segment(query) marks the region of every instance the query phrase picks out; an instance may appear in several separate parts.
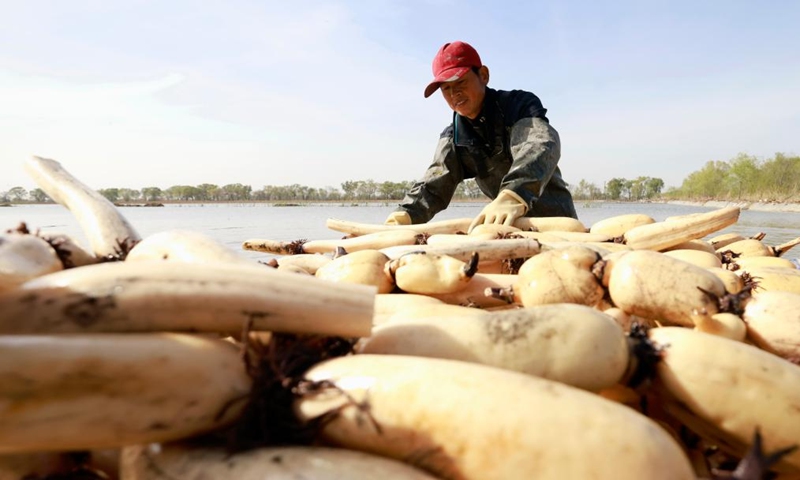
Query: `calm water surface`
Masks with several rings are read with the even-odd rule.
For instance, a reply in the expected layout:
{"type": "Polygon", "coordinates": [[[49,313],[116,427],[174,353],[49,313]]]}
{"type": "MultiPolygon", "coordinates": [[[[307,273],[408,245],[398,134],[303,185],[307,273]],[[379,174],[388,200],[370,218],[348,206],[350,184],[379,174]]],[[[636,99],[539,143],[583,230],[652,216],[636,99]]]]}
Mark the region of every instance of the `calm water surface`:
{"type": "MultiPolygon", "coordinates": [[[[241,242],[254,237],[274,240],[329,239],[341,238],[342,234],[326,228],[326,219],[333,218],[368,223],[381,223],[394,208],[394,204],[371,204],[367,205],[333,204],[281,207],[264,204],[179,204],[156,208],[134,207],[120,207],[120,211],[137,230],[142,237],[169,229],[186,229],[206,234],[237,251],[241,251],[241,242]]],[[[67,233],[88,246],[87,241],[71,213],[61,205],[26,205],[0,208],[0,227],[4,230],[23,222],[32,230],[67,233]]],[[[761,232],[766,232],[765,242],[773,246],[800,236],[800,213],[745,211],[741,212],[739,222],[723,231],[751,235],[761,232]]],[[[579,218],[587,227],[599,220],[626,213],[644,213],[659,221],[671,216],[712,210],[712,208],[682,205],[658,204],[602,203],[576,205],[579,218]]],[[[438,214],[434,220],[469,217],[477,215],[486,203],[459,203],[438,214]]],[[[254,258],[267,258],[267,254],[245,251],[246,256],[254,258]]],[[[800,246],[786,255],[792,258],[800,257],[800,246]]]]}

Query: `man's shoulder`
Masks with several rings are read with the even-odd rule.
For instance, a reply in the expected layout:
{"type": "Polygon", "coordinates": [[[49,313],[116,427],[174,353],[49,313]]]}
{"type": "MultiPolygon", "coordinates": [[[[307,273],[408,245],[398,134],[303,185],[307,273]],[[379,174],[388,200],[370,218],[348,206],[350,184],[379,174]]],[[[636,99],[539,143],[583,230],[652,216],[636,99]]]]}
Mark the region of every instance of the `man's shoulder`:
{"type": "Polygon", "coordinates": [[[534,98],[538,99],[539,97],[530,91],[519,89],[506,90],[492,89],[495,95],[502,98],[511,99],[519,99],[534,98]]]}
{"type": "Polygon", "coordinates": [[[454,127],[452,123],[451,123],[441,132],[440,136],[440,140],[442,138],[448,138],[452,139],[454,136],[454,127]]]}
{"type": "Polygon", "coordinates": [[[516,89],[514,90],[494,90],[493,93],[505,115],[513,122],[522,118],[533,117],[537,117],[547,119],[546,114],[547,112],[538,96],[529,91],[516,89]]]}
{"type": "Polygon", "coordinates": [[[498,101],[515,103],[520,102],[537,102],[541,104],[541,100],[537,95],[530,91],[520,89],[504,90],[487,89],[487,91],[491,91],[494,96],[498,101]]]}

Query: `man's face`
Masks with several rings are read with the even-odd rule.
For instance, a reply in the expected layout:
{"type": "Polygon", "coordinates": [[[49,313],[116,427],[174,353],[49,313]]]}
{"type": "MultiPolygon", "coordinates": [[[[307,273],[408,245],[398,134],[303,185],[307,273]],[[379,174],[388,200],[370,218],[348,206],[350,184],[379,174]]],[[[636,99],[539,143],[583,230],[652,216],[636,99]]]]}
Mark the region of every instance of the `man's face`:
{"type": "Polygon", "coordinates": [[[461,78],[455,81],[442,83],[440,89],[444,97],[450,108],[459,114],[470,119],[475,119],[480,113],[485,95],[485,89],[488,82],[488,70],[484,65],[477,74],[473,69],[469,71],[461,78]]]}

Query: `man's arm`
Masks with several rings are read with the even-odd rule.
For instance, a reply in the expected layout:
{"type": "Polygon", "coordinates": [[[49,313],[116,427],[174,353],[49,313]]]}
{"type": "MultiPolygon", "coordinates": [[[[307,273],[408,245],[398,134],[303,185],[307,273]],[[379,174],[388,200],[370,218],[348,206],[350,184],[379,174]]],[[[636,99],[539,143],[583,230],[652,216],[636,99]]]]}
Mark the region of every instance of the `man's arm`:
{"type": "Polygon", "coordinates": [[[425,173],[422,179],[414,184],[400,204],[398,210],[406,211],[411,218],[413,224],[428,222],[435,214],[447,208],[458,185],[463,179],[463,170],[456,157],[455,148],[451,137],[445,132],[438,141],[433,161],[425,173]]]}
{"type": "Polygon", "coordinates": [[[501,183],[500,191],[507,189],[514,192],[526,202],[529,210],[533,209],[557,168],[560,157],[560,139],[557,132],[546,119],[535,117],[527,117],[519,120],[512,126],[510,137],[510,150],[513,160],[511,167],[501,183]]]}

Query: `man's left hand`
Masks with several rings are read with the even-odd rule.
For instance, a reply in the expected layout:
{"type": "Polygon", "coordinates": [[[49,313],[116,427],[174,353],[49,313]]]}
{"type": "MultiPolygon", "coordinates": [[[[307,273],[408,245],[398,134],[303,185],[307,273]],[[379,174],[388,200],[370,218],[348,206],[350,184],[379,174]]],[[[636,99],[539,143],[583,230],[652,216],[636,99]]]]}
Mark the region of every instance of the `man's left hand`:
{"type": "Polygon", "coordinates": [[[477,225],[484,224],[494,224],[513,225],[514,221],[525,214],[528,209],[527,205],[522,198],[511,190],[502,190],[494,200],[483,209],[479,215],[475,217],[469,228],[468,233],[472,231],[477,225]]]}

